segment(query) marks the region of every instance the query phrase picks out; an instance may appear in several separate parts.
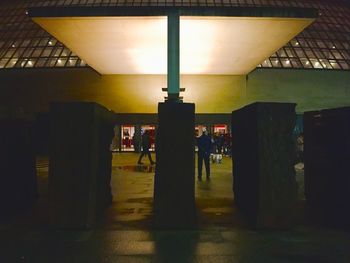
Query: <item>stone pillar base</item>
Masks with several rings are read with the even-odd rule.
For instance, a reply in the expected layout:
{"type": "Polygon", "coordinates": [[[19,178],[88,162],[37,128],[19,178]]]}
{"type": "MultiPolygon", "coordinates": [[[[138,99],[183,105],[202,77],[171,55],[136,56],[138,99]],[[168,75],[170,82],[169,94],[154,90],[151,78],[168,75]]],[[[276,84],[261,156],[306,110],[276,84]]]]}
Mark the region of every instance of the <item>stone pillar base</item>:
{"type": "Polygon", "coordinates": [[[158,104],[158,126],[156,142],[156,169],[154,191],[154,199],[155,227],[168,229],[177,228],[191,228],[195,226],[196,222],[195,197],[194,185],[195,181],[195,159],[194,151],[195,139],[194,135],[195,121],[195,105],[188,103],[179,103],[170,101],[158,104]]]}
{"type": "Polygon", "coordinates": [[[0,120],[0,165],[1,169],[0,176],[0,218],[9,218],[13,216],[24,212],[31,207],[37,198],[36,160],[34,151],[32,131],[33,130],[32,123],[22,120],[0,120]]]}
{"type": "Polygon", "coordinates": [[[350,158],[350,107],[343,107],[345,108],[328,109],[320,111],[308,112],[304,112],[304,148],[305,194],[308,211],[315,221],[331,226],[350,228],[350,211],[349,207],[350,193],[350,168],[349,164],[350,158]]]}
{"type": "Polygon", "coordinates": [[[109,148],[113,135],[113,114],[103,107],[95,103],[73,102],[75,103],[55,103],[51,105],[50,152],[49,185],[50,219],[52,225],[56,227],[82,229],[91,227],[95,222],[97,216],[101,214],[107,205],[111,203],[112,198],[110,185],[111,173],[111,162],[112,156],[109,148]]]}
{"type": "Polygon", "coordinates": [[[246,216],[250,223],[257,228],[288,228],[294,225],[297,194],[297,187],[294,168],[295,150],[292,135],[296,117],[295,112],[295,104],[283,103],[254,103],[232,113],[232,144],[233,172],[234,184],[233,184],[235,203],[246,216]]]}

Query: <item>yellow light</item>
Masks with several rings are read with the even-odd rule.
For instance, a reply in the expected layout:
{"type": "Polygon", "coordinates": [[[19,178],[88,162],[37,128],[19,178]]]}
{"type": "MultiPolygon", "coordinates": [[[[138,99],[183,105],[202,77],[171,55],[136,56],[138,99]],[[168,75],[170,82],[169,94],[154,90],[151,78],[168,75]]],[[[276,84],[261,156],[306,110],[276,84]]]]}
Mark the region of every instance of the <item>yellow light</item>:
{"type": "MultiPolygon", "coordinates": [[[[189,74],[243,75],[248,73],[268,57],[289,41],[313,21],[313,19],[286,18],[226,17],[185,16],[180,18],[180,74],[189,74]]],[[[33,20],[40,25],[97,71],[102,74],[167,74],[167,18],[163,16],[149,16],[147,17],[78,17],[48,18],[34,18],[33,20]]]]}
{"type": "Polygon", "coordinates": [[[182,74],[212,74],[243,75],[248,73],[292,38],[294,37],[296,32],[299,31],[309,23],[304,19],[267,18],[229,17],[197,17],[181,17],[180,32],[181,32],[180,49],[181,53],[180,58],[180,70],[182,74]],[[286,31],[287,26],[289,30],[286,31]]]}
{"type": "Polygon", "coordinates": [[[180,25],[180,71],[185,74],[197,74],[208,73],[210,70],[215,58],[213,57],[215,53],[215,49],[221,49],[217,44],[216,37],[219,37],[218,33],[218,29],[216,25],[210,20],[189,18],[185,17],[186,18],[181,18],[180,25]]]}

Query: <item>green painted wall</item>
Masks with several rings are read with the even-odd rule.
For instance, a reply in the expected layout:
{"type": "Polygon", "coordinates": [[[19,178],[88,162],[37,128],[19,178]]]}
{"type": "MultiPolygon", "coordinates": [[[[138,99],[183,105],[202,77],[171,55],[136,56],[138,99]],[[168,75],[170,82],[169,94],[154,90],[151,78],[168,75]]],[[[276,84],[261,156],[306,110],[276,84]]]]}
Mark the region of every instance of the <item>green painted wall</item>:
{"type": "MultiPolygon", "coordinates": [[[[50,101],[95,101],[118,113],[157,113],[158,102],[162,102],[166,93],[161,91],[161,87],[166,87],[166,75],[111,75],[101,76],[90,69],[34,69],[32,70],[6,70],[0,71],[0,105],[8,105],[13,108],[17,108],[30,113],[44,111],[49,111],[50,101]]],[[[196,113],[230,112],[234,104],[236,108],[242,105],[244,98],[245,76],[190,75],[181,76],[181,87],[185,87],[187,91],[183,94],[185,102],[196,102],[196,113]]]]}
{"type": "MultiPolygon", "coordinates": [[[[161,91],[161,87],[166,87],[166,77],[162,75],[113,75],[101,76],[90,69],[21,69],[17,70],[0,70],[0,112],[13,111],[29,114],[49,110],[50,101],[95,101],[116,112],[125,113],[157,113],[157,102],[164,100],[165,93],[161,91]]],[[[233,110],[255,101],[293,102],[298,103],[297,112],[350,105],[350,71],[323,71],[301,70],[257,69],[247,76],[211,75],[189,75],[181,76],[181,87],[185,87],[184,102],[196,102],[196,113],[228,113],[233,110]]]]}
{"type": "Polygon", "coordinates": [[[246,103],[257,101],[284,102],[292,102],[297,103],[297,112],[301,112],[343,106],[350,106],[350,71],[305,70],[268,69],[267,69],[257,69],[248,75],[246,103]]]}

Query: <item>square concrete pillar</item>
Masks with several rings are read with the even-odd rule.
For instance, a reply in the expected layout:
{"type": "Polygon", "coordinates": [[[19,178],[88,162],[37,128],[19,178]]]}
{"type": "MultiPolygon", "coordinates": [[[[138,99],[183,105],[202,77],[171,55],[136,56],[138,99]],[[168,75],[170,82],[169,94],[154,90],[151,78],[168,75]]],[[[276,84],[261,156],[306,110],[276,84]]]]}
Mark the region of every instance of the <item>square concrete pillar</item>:
{"type": "Polygon", "coordinates": [[[49,130],[50,126],[49,119],[49,113],[47,112],[44,113],[40,112],[42,113],[37,113],[36,116],[34,123],[34,142],[35,150],[36,154],[41,155],[48,156],[49,154],[49,134],[50,134],[49,130]]]}
{"type": "Polygon", "coordinates": [[[195,139],[194,133],[195,125],[195,105],[188,103],[167,102],[158,104],[158,125],[156,141],[156,169],[154,191],[154,202],[155,224],[156,228],[189,228],[195,225],[196,219],[194,182],[195,184],[195,157],[194,153],[195,139]]]}
{"type": "Polygon", "coordinates": [[[101,214],[106,206],[111,203],[112,198],[110,186],[111,172],[111,162],[112,156],[109,148],[113,135],[113,114],[105,108],[95,103],[74,102],[72,103],[52,103],[50,111],[51,116],[50,139],[49,195],[51,224],[57,227],[70,228],[90,228],[94,223],[97,216],[101,214]]]}
{"type": "Polygon", "coordinates": [[[343,107],[345,108],[328,109],[320,111],[308,112],[304,112],[304,147],[305,181],[305,194],[309,212],[314,216],[317,221],[335,226],[346,227],[350,227],[350,211],[349,207],[350,193],[350,167],[349,163],[350,159],[350,107],[343,107]]]}
{"type": "Polygon", "coordinates": [[[233,186],[235,203],[238,207],[246,216],[250,224],[257,228],[287,228],[293,225],[297,193],[297,187],[294,168],[295,150],[292,135],[296,117],[295,112],[295,104],[285,103],[253,103],[232,113],[232,141],[233,177],[234,181],[233,186]]]}
{"type": "Polygon", "coordinates": [[[24,120],[0,120],[0,165],[1,169],[0,176],[0,218],[9,218],[20,213],[24,212],[32,206],[37,197],[36,161],[33,142],[33,134],[32,136],[33,127],[32,123],[24,120]]]}

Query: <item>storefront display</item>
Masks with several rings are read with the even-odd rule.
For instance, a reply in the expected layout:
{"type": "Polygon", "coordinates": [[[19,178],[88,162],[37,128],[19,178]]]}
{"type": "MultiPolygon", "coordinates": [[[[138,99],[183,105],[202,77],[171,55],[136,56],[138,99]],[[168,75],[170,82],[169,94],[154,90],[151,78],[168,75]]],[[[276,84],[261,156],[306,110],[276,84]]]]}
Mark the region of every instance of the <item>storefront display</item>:
{"type": "Polygon", "coordinates": [[[135,126],[128,125],[125,125],[121,126],[121,128],[122,133],[121,134],[121,150],[124,151],[134,151],[134,145],[133,147],[132,137],[135,132],[135,126]]]}

